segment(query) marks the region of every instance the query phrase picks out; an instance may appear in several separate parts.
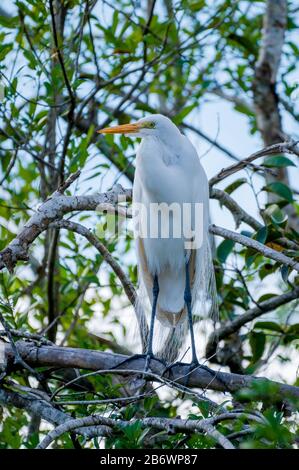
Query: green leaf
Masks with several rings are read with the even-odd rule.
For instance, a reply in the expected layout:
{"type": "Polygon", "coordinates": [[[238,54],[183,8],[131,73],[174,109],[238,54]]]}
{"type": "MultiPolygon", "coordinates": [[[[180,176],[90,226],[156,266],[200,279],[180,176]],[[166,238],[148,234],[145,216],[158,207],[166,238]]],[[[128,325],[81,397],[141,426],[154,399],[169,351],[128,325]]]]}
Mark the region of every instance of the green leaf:
{"type": "Polygon", "coordinates": [[[36,57],[35,56],[33,52],[29,49],[25,50],[24,49],[23,53],[26,58],[28,61],[28,66],[33,70],[35,70],[37,63],[36,57]]]}
{"type": "Polygon", "coordinates": [[[7,44],[4,44],[0,45],[0,61],[4,60],[5,58],[8,54],[13,48],[13,44],[11,43],[7,44]]]}
{"type": "Polygon", "coordinates": [[[260,303],[270,299],[270,298],[277,297],[277,294],[271,293],[265,293],[267,294],[263,294],[257,301],[257,303],[260,303]]]}
{"type": "Polygon", "coordinates": [[[265,347],[266,341],[266,337],[264,333],[261,333],[253,331],[250,334],[249,338],[249,342],[251,347],[252,353],[252,362],[255,363],[262,357],[265,347]]]}
{"type": "Polygon", "coordinates": [[[226,187],[225,190],[226,193],[230,194],[237,189],[242,185],[248,182],[246,178],[240,178],[238,179],[226,187]]]}
{"type": "Polygon", "coordinates": [[[292,334],[299,335],[299,323],[295,324],[294,324],[289,327],[287,331],[288,334],[292,334]]]}
{"type": "Polygon", "coordinates": [[[259,322],[255,323],[254,328],[255,329],[264,329],[278,332],[283,333],[283,330],[281,326],[277,323],[269,321],[261,321],[263,322],[259,322]]]}
{"type": "Polygon", "coordinates": [[[118,23],[118,11],[115,10],[113,14],[113,18],[111,28],[110,28],[112,33],[115,34],[118,23]]]}
{"type": "Polygon", "coordinates": [[[245,253],[245,263],[247,268],[249,268],[253,263],[259,255],[254,249],[250,248],[248,248],[245,253]]]}
{"type": "Polygon", "coordinates": [[[253,236],[252,238],[263,244],[264,244],[267,238],[268,232],[267,226],[263,226],[265,227],[260,228],[253,236]]]}
{"type": "Polygon", "coordinates": [[[198,105],[195,103],[185,107],[182,111],[177,114],[173,120],[177,125],[181,123],[186,116],[198,105]]]}
{"type": "Polygon", "coordinates": [[[263,165],[267,167],[281,167],[296,166],[293,162],[293,161],[286,157],[281,155],[277,156],[271,156],[266,158],[263,165]]]}
{"type": "Polygon", "coordinates": [[[288,216],[281,210],[277,204],[273,204],[266,208],[265,215],[268,215],[273,223],[276,224],[280,225],[287,221],[288,216]]]}
{"type": "Polygon", "coordinates": [[[13,17],[5,16],[0,16],[0,25],[6,28],[12,29],[17,27],[19,23],[19,17],[17,16],[13,17]]]}
{"type": "Polygon", "coordinates": [[[264,189],[267,191],[274,193],[278,195],[289,202],[293,202],[293,196],[292,192],[288,186],[283,183],[279,182],[274,182],[267,185],[264,189]]]}
{"type": "Polygon", "coordinates": [[[220,262],[224,263],[231,252],[234,246],[235,242],[231,240],[225,240],[221,242],[217,249],[217,258],[218,258],[220,262]]]}

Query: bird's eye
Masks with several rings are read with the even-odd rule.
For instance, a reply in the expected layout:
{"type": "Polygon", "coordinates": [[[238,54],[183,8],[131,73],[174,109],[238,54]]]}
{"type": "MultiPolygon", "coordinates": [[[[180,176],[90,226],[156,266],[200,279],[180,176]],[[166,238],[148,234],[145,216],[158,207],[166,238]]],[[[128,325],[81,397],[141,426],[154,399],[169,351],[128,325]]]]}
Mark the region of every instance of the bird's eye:
{"type": "Polygon", "coordinates": [[[155,122],[152,121],[148,123],[148,127],[151,128],[155,128],[156,127],[155,122]]]}

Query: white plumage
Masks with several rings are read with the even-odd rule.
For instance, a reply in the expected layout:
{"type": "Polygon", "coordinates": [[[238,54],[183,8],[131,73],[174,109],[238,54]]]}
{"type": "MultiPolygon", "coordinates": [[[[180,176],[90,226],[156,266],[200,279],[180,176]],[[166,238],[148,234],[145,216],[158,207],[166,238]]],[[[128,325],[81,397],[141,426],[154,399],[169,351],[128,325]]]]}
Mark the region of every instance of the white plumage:
{"type": "MultiPolygon", "coordinates": [[[[213,265],[210,250],[208,229],[209,221],[209,190],[207,178],[195,148],[191,143],[167,117],[158,114],[146,117],[133,124],[104,129],[100,132],[109,133],[120,132],[141,137],[142,141],[137,151],[136,168],[133,189],[133,205],[142,206],[145,212],[136,209],[140,220],[146,213],[148,231],[152,227],[151,212],[151,205],[164,203],[166,209],[161,211],[158,227],[158,238],[152,238],[149,233],[144,238],[138,233],[136,237],[136,245],[140,290],[146,292],[152,305],[153,299],[153,285],[154,275],[158,276],[159,290],[157,301],[157,320],[163,328],[169,327],[173,335],[175,326],[181,337],[187,329],[182,326],[187,316],[186,303],[184,297],[186,282],[186,263],[189,259],[189,267],[193,315],[205,317],[207,309],[214,312],[216,296],[213,265]],[[162,231],[165,223],[179,223],[183,232],[185,220],[182,216],[186,203],[191,206],[191,230],[201,231],[202,246],[193,249],[186,249],[186,238],[184,232],[176,239],[171,232],[169,238],[162,238],[162,231]],[[167,207],[172,204],[180,208],[180,221],[177,213],[169,211],[167,207]],[[199,204],[202,204],[203,212],[201,218],[199,212],[199,204]]],[[[164,333],[164,340],[157,333],[159,327],[155,325],[155,336],[156,349],[167,351],[167,344],[156,344],[167,339],[164,333]]],[[[175,354],[173,352],[169,355],[173,358],[175,354]]]]}

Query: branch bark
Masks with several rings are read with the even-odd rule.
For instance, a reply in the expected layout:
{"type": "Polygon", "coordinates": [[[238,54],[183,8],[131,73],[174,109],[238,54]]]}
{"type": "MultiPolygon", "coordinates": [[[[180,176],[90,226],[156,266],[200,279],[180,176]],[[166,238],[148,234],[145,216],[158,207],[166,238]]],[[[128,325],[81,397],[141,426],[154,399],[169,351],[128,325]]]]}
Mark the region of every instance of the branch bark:
{"type": "MultiPolygon", "coordinates": [[[[167,431],[174,430],[178,432],[192,433],[197,432],[204,433],[211,437],[222,447],[226,449],[234,449],[234,447],[228,439],[224,436],[213,426],[214,422],[213,418],[200,420],[187,420],[156,417],[150,417],[138,420],[142,427],[146,429],[146,427],[159,429],[163,431],[167,431]]],[[[116,420],[99,415],[93,415],[82,418],[79,418],[71,420],[59,426],[48,434],[37,447],[37,449],[45,449],[56,439],[66,432],[69,432],[83,426],[93,426],[100,425],[113,428],[118,427],[125,427],[129,424],[131,425],[137,422],[137,420],[132,420],[128,422],[123,420],[116,420]]]]}
{"type": "Polygon", "coordinates": [[[235,232],[229,230],[224,228],[211,225],[209,231],[215,235],[218,235],[226,239],[229,239],[241,244],[242,245],[251,248],[267,257],[287,266],[299,272],[299,263],[291,258],[287,256],[282,253],[272,249],[265,245],[253,239],[235,232]]]}
{"type": "Polygon", "coordinates": [[[0,270],[6,267],[11,273],[19,260],[28,261],[28,248],[33,242],[43,231],[47,229],[52,222],[60,220],[67,213],[74,211],[95,210],[106,211],[109,207],[115,211],[115,205],[119,202],[131,198],[131,190],[125,190],[119,184],[115,188],[105,193],[89,195],[90,196],[66,196],[57,191],[51,197],[41,204],[33,216],[29,219],[15,239],[0,253],[0,270]]]}
{"type": "MultiPolygon", "coordinates": [[[[287,0],[267,0],[264,17],[262,37],[258,60],[255,67],[252,87],[254,104],[256,115],[257,127],[261,134],[265,146],[276,144],[285,138],[281,118],[279,107],[279,96],[277,92],[277,80],[287,24],[287,13],[288,11],[287,0]]],[[[289,186],[289,178],[287,168],[279,168],[277,171],[277,177],[266,173],[266,182],[269,184],[274,181],[280,181],[289,186]]],[[[293,205],[288,205],[285,209],[289,217],[289,222],[292,227],[298,231],[299,227],[299,220],[293,205]]],[[[268,197],[268,202],[272,203],[277,201],[277,196],[269,192],[268,197]]]]}
{"type": "Polygon", "coordinates": [[[243,314],[239,315],[236,319],[225,325],[217,329],[210,335],[206,348],[206,357],[210,357],[215,354],[218,342],[236,332],[243,326],[264,314],[268,312],[272,311],[280,306],[292,301],[299,297],[299,289],[295,289],[288,292],[265,301],[260,303],[259,306],[250,309],[243,314]]]}
{"type": "MultiPolygon", "coordinates": [[[[68,414],[57,409],[49,402],[39,398],[33,397],[8,390],[0,389],[0,404],[7,406],[14,406],[14,407],[26,410],[28,413],[39,416],[46,421],[56,426],[65,425],[69,420],[72,421],[72,418],[68,414]]],[[[105,436],[110,435],[110,429],[105,426],[88,426],[90,427],[79,428],[81,427],[76,428],[75,432],[87,438],[90,438],[94,436],[105,436]]]]}
{"type": "Polygon", "coordinates": [[[212,199],[216,199],[222,204],[230,211],[233,216],[235,223],[237,229],[242,221],[256,230],[259,230],[263,225],[243,209],[229,194],[224,191],[217,188],[210,187],[210,196],[212,199]]]}
{"type": "MultiPolygon", "coordinates": [[[[103,370],[116,369],[119,375],[130,375],[137,372],[143,373],[146,359],[140,358],[132,358],[130,362],[122,363],[128,356],[118,355],[94,350],[42,345],[43,346],[37,346],[33,343],[21,341],[17,342],[18,352],[25,362],[33,367],[42,367],[47,366],[51,367],[87,369],[92,371],[103,370]],[[117,369],[119,364],[122,369],[117,369]]],[[[232,374],[213,370],[205,367],[196,369],[190,374],[190,368],[188,364],[176,363],[171,370],[171,379],[179,384],[185,385],[187,375],[189,374],[188,386],[217,391],[234,393],[242,389],[263,383],[271,384],[278,393],[267,394],[266,399],[274,401],[285,399],[290,399],[294,400],[299,399],[299,387],[288,385],[262,378],[246,375],[232,374]]],[[[151,360],[151,369],[158,380],[162,375],[164,371],[164,366],[160,361],[151,360]]],[[[10,344],[5,344],[3,348],[3,360],[9,364],[14,360],[14,353],[10,344]]],[[[145,375],[145,379],[152,380],[152,379],[145,375]]]]}
{"type": "Polygon", "coordinates": [[[221,170],[215,177],[211,178],[209,182],[210,186],[212,186],[238,171],[242,170],[244,168],[249,164],[255,160],[263,156],[276,154],[283,153],[288,153],[293,154],[298,156],[299,154],[296,148],[297,142],[292,141],[290,142],[281,142],[270,145],[258,151],[246,158],[233,165],[221,170]]]}

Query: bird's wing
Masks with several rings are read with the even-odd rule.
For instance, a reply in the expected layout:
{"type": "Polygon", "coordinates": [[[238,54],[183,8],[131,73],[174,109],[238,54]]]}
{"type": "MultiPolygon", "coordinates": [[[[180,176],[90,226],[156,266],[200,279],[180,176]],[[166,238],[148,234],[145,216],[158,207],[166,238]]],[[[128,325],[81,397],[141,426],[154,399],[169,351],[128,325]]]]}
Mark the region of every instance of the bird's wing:
{"type": "Polygon", "coordinates": [[[152,301],[153,278],[148,268],[144,246],[143,239],[139,237],[137,237],[136,242],[136,250],[137,254],[139,271],[138,274],[140,279],[139,281],[143,282],[144,285],[146,289],[146,290],[151,303],[152,301]]]}

